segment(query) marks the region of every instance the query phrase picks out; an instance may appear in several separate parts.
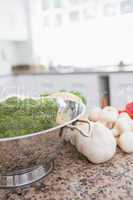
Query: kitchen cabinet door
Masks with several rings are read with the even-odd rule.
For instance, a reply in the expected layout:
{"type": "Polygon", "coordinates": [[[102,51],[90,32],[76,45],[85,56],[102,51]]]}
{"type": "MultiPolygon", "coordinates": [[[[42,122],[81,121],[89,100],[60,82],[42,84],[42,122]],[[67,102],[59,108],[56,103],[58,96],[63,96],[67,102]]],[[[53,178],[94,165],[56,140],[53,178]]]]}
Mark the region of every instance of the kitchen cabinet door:
{"type": "Polygon", "coordinates": [[[133,101],[133,72],[129,73],[123,73],[111,74],[109,79],[110,81],[110,97],[111,105],[114,106],[119,109],[123,109],[126,103],[127,104],[129,102],[133,101]]]}
{"type": "Polygon", "coordinates": [[[99,89],[98,79],[97,75],[81,74],[58,74],[56,75],[45,75],[35,76],[35,80],[36,86],[35,85],[36,91],[37,91],[41,93],[48,92],[54,92],[62,90],[70,91],[75,90],[73,91],[78,91],[86,97],[88,104],[88,105],[92,106],[99,105],[100,100],[100,96],[99,89]]]}
{"type": "Polygon", "coordinates": [[[97,75],[83,74],[74,74],[76,75],[70,74],[65,74],[45,75],[41,74],[43,75],[26,75],[16,76],[10,77],[0,78],[0,84],[2,89],[4,86],[8,87],[13,88],[12,90],[17,91],[18,94],[21,94],[27,96],[38,96],[41,94],[49,92],[56,92],[61,90],[72,91],[72,90],[81,92],[81,94],[85,96],[87,100],[88,104],[88,106],[92,106],[99,105],[100,99],[99,84],[97,75]]]}
{"type": "Polygon", "coordinates": [[[99,105],[100,101],[100,95],[99,90],[98,77],[97,75],[89,74],[78,74],[74,75],[68,75],[66,76],[67,86],[68,90],[73,90],[80,91],[82,95],[83,94],[86,98],[88,103],[88,107],[90,104],[90,106],[94,106],[99,105]]]}
{"type": "Polygon", "coordinates": [[[58,81],[57,83],[56,77],[54,77],[50,75],[20,75],[15,77],[15,80],[14,85],[15,83],[18,89],[19,87],[19,91],[22,92],[23,95],[30,96],[39,96],[41,94],[45,93],[52,92],[56,91],[57,85],[58,87],[58,81]]]}

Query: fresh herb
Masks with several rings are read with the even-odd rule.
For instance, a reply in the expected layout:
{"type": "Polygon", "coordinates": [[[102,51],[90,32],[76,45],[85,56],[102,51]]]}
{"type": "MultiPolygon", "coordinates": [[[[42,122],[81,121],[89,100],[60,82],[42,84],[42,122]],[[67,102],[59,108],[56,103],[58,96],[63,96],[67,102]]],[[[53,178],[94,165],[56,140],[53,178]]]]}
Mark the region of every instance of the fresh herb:
{"type": "Polygon", "coordinates": [[[28,98],[23,100],[17,97],[11,97],[4,101],[0,102],[0,136],[1,138],[6,137],[10,137],[24,135],[48,129],[54,127],[56,124],[56,119],[58,108],[57,102],[53,101],[55,100],[42,98],[37,100],[33,99],[28,99],[28,98]]]}

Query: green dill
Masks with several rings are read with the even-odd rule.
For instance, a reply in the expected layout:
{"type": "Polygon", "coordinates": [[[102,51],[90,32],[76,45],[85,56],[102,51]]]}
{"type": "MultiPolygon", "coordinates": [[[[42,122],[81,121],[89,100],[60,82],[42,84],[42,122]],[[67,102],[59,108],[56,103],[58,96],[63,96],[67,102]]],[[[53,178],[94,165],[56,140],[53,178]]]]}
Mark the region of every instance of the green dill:
{"type": "Polygon", "coordinates": [[[37,100],[35,99],[30,98],[24,99],[23,100],[17,97],[10,97],[4,101],[0,102],[0,138],[9,137],[24,135],[48,129],[53,127],[58,124],[56,124],[56,119],[58,108],[57,102],[53,101],[55,100],[42,98],[37,100]]]}

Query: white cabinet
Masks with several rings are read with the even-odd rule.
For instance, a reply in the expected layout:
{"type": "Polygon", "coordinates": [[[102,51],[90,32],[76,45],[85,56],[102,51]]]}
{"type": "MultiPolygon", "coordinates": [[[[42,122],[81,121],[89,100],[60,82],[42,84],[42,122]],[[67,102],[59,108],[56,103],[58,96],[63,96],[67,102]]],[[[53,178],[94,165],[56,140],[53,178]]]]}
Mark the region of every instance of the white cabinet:
{"type": "Polygon", "coordinates": [[[100,100],[99,87],[98,80],[98,76],[94,74],[78,74],[74,75],[68,75],[64,78],[66,78],[67,85],[66,89],[69,90],[76,90],[81,92],[87,99],[88,105],[94,106],[99,104],[100,100]]]}
{"type": "Polygon", "coordinates": [[[110,77],[110,95],[111,105],[112,105],[120,109],[123,109],[126,103],[133,101],[133,72],[129,72],[131,73],[121,73],[111,74],[110,77]]]}
{"type": "Polygon", "coordinates": [[[17,85],[21,87],[23,86],[27,92],[36,96],[36,95],[47,92],[53,92],[61,90],[65,90],[69,91],[74,90],[80,91],[87,99],[88,105],[94,106],[99,104],[100,100],[99,88],[98,79],[97,75],[82,74],[78,74],[74,75],[68,74],[63,75],[59,74],[54,74],[56,75],[44,75],[18,76],[17,79],[17,85]]]}
{"type": "Polygon", "coordinates": [[[25,40],[28,38],[27,25],[26,8],[25,0],[10,0],[12,1],[6,0],[0,0],[0,39],[3,40],[17,40],[15,41],[25,40]]]}
{"type": "Polygon", "coordinates": [[[47,92],[55,92],[61,90],[66,90],[68,91],[75,90],[79,91],[87,98],[88,106],[94,106],[99,104],[100,100],[99,88],[98,79],[97,75],[83,74],[74,74],[76,75],[71,74],[67,74],[63,75],[59,74],[54,74],[56,75],[32,75],[18,76],[10,77],[0,78],[0,82],[1,90],[3,87],[10,88],[11,88],[10,91],[16,91],[20,94],[27,95],[39,96],[37,95],[47,92]]]}

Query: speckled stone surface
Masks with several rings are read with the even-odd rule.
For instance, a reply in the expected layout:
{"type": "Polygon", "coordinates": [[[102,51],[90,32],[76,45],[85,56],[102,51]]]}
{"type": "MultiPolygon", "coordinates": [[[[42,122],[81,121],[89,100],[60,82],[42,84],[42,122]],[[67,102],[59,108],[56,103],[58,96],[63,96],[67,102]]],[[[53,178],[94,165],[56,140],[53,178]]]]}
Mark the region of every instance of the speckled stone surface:
{"type": "Polygon", "coordinates": [[[39,185],[35,185],[27,189],[19,190],[18,191],[0,190],[0,200],[104,200],[102,199],[111,200],[133,200],[133,154],[124,154],[118,149],[117,153],[112,160],[102,164],[96,165],[92,164],[77,152],[74,147],[67,143],[62,150],[62,152],[58,156],[55,162],[55,168],[53,172],[42,181],[39,185]]]}

